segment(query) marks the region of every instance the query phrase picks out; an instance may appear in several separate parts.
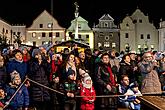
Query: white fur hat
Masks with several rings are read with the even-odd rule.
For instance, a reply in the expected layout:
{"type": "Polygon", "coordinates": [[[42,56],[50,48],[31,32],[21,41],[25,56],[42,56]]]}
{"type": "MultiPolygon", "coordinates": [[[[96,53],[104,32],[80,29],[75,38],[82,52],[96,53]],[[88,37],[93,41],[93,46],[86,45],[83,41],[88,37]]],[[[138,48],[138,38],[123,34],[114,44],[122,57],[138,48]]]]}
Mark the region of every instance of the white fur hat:
{"type": "Polygon", "coordinates": [[[13,81],[17,78],[21,79],[20,78],[20,75],[19,74],[16,70],[14,71],[11,73],[10,72],[11,80],[12,81],[13,81]]]}

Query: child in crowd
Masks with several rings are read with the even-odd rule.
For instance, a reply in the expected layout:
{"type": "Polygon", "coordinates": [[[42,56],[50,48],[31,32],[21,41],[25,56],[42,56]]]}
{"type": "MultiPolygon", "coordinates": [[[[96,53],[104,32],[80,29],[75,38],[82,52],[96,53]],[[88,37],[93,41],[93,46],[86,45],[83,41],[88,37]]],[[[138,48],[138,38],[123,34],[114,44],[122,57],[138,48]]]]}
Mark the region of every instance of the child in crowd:
{"type": "Polygon", "coordinates": [[[68,69],[67,73],[66,71],[67,77],[68,78],[61,83],[60,84],[60,88],[61,92],[65,93],[65,96],[62,98],[61,99],[62,104],[61,107],[65,107],[61,109],[64,110],[62,109],[67,110],[76,110],[76,105],[75,94],[79,93],[78,92],[78,88],[77,83],[75,79],[75,71],[73,69],[69,68],[68,69]]]}
{"type": "Polygon", "coordinates": [[[138,96],[142,96],[141,92],[139,90],[138,86],[139,86],[137,82],[133,82],[135,83],[131,83],[129,88],[125,94],[123,94],[127,96],[125,98],[129,103],[129,107],[134,110],[140,110],[141,107],[140,102],[140,100],[136,97],[138,96]]]}
{"type": "Polygon", "coordinates": [[[94,89],[92,81],[90,76],[88,75],[84,77],[83,76],[82,87],[81,85],[80,95],[82,96],[81,101],[81,105],[80,109],[83,110],[94,110],[94,102],[96,98],[94,97],[96,96],[95,89],[94,89]]]}
{"type": "MultiPolygon", "coordinates": [[[[26,86],[24,84],[18,91],[14,97],[9,104],[7,108],[8,108],[12,110],[20,110],[25,109],[23,110],[28,110],[29,102],[29,94],[26,86]]],[[[15,71],[14,70],[11,74],[10,72],[11,78],[11,82],[6,86],[6,90],[5,90],[7,94],[7,97],[8,95],[10,99],[11,98],[17,90],[21,84],[21,79],[19,73],[15,71]]]]}

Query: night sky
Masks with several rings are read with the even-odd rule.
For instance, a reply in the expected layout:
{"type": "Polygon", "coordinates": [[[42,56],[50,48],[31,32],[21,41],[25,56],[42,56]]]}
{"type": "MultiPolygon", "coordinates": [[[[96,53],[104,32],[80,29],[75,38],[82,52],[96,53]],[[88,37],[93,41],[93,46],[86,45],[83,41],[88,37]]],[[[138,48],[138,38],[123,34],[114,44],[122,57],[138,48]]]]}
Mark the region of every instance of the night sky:
{"type": "MultiPolygon", "coordinates": [[[[79,15],[81,16],[89,22],[89,26],[92,27],[94,23],[97,24],[99,19],[103,14],[107,13],[111,15],[115,20],[115,23],[118,24],[127,14],[131,15],[135,10],[137,7],[143,11],[145,15],[149,15],[150,21],[153,21],[155,25],[158,25],[160,18],[165,18],[165,12],[164,14],[165,7],[162,2],[164,0],[77,0],[77,1],[79,5],[79,10],[80,14],[79,15]]],[[[16,24],[17,23],[23,23],[27,25],[28,26],[30,26],[33,20],[45,9],[50,13],[51,11],[51,0],[1,0],[0,5],[1,3],[0,10],[0,17],[10,23],[16,24]]],[[[70,25],[70,21],[74,19],[74,14],[75,8],[74,3],[76,0],[53,0],[53,4],[54,10],[53,9],[55,19],[57,19],[59,24],[67,29],[70,25]]]]}

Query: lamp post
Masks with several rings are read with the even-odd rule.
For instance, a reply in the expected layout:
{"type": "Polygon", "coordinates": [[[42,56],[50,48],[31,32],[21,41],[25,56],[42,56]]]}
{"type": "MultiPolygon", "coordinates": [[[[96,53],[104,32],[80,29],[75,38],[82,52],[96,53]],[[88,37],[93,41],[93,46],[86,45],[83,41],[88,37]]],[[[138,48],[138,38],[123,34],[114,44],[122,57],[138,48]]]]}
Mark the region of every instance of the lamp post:
{"type": "Polygon", "coordinates": [[[74,4],[76,9],[75,10],[75,39],[78,39],[78,22],[79,10],[78,12],[79,8],[78,3],[76,1],[74,4]]]}

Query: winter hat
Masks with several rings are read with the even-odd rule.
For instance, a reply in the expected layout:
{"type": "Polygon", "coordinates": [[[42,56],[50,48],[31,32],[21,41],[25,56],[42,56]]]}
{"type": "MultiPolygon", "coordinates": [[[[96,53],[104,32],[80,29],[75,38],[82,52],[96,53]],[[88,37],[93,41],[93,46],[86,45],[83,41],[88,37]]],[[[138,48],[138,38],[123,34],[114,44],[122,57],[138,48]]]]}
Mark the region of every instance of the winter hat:
{"type": "Polygon", "coordinates": [[[32,53],[32,57],[34,57],[39,54],[41,54],[41,50],[37,48],[38,49],[34,49],[32,53]]]}
{"type": "Polygon", "coordinates": [[[75,71],[70,67],[69,66],[67,73],[67,77],[70,75],[75,74],[75,71]]]}
{"type": "Polygon", "coordinates": [[[16,71],[12,71],[14,72],[10,73],[11,79],[11,81],[13,81],[17,78],[21,79],[20,78],[20,76],[18,72],[16,71]]]}
{"type": "Polygon", "coordinates": [[[88,75],[87,75],[83,78],[82,85],[83,83],[83,87],[87,88],[91,88],[92,86],[92,80],[90,76],[88,75]],[[86,82],[87,80],[91,80],[91,84],[87,84],[86,82]]]}

